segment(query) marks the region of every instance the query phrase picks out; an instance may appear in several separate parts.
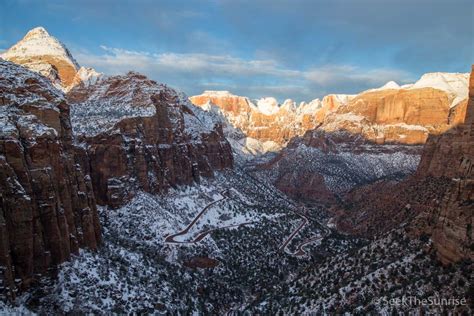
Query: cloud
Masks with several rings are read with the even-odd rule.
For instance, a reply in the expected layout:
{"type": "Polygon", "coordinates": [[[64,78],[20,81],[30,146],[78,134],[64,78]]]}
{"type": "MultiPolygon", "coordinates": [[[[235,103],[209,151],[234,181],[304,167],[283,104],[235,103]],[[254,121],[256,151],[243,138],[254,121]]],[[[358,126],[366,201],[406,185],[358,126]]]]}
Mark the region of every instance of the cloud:
{"type": "Polygon", "coordinates": [[[0,12],[7,12],[0,21],[0,47],[7,47],[15,43],[31,27],[43,25],[71,49],[82,64],[93,66],[102,71],[113,74],[134,70],[142,72],[159,81],[168,83],[190,94],[199,93],[211,84],[231,90],[236,93],[257,96],[270,93],[279,98],[309,99],[333,92],[353,93],[380,85],[392,79],[400,83],[414,80],[424,73],[434,71],[467,72],[474,58],[473,23],[474,2],[470,0],[247,0],[140,0],[103,1],[83,0],[66,2],[59,0],[26,0],[22,1],[0,1],[0,12]]]}
{"type": "Polygon", "coordinates": [[[275,58],[290,63],[308,62],[307,56],[315,56],[312,61],[319,60],[323,63],[350,61],[357,64],[370,62],[375,68],[389,64],[397,68],[405,68],[418,73],[432,71],[434,67],[443,67],[444,71],[462,71],[463,67],[467,68],[474,58],[474,30],[472,22],[474,18],[474,3],[470,0],[361,0],[357,1],[337,0],[294,0],[290,1],[276,0],[220,0],[221,15],[232,28],[235,40],[239,42],[245,40],[258,49],[271,51],[275,58]],[[259,17],[249,19],[250,15],[259,17]]]}
{"type": "Polygon", "coordinates": [[[229,55],[206,54],[200,53],[156,53],[144,51],[135,51],[101,45],[102,54],[94,54],[84,51],[80,51],[75,54],[77,59],[81,64],[93,67],[108,74],[122,74],[130,70],[139,71],[158,81],[169,84],[191,95],[200,93],[208,88],[227,90],[254,98],[266,96],[273,96],[281,100],[291,98],[300,101],[321,97],[328,93],[353,93],[382,85],[388,81],[394,80],[400,83],[405,83],[414,79],[412,75],[400,70],[384,68],[366,69],[350,65],[327,65],[302,69],[289,68],[273,59],[245,59],[229,55]]]}

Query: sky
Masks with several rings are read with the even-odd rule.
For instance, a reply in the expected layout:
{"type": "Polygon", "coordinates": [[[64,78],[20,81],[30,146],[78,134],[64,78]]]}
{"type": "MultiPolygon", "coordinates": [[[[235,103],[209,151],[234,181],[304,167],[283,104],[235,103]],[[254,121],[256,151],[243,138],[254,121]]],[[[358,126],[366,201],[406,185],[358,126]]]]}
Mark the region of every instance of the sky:
{"type": "Polygon", "coordinates": [[[415,81],[425,72],[468,72],[474,60],[474,0],[208,0],[134,0],[56,1],[0,0],[0,51],[7,49],[23,37],[30,28],[42,26],[66,45],[80,65],[91,67],[107,74],[123,74],[130,70],[138,71],[157,81],[165,83],[190,95],[200,94],[205,90],[228,90],[235,94],[256,98],[272,96],[282,101],[288,98],[298,101],[308,101],[332,93],[355,93],[382,85],[391,80],[401,84],[415,81]]]}

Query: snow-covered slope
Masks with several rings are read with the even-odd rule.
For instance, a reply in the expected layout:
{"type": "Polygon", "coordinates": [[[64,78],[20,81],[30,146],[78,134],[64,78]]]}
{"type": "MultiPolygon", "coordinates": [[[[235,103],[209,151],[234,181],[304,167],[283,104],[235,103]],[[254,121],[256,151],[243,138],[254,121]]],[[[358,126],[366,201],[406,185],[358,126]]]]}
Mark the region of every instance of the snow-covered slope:
{"type": "Polygon", "coordinates": [[[34,71],[44,74],[46,68],[52,65],[57,72],[63,88],[71,84],[78,69],[79,65],[64,44],[54,37],[49,34],[43,27],[38,27],[29,31],[24,38],[14,45],[0,56],[5,59],[22,65],[34,71]]]}
{"type": "Polygon", "coordinates": [[[408,88],[412,90],[414,89],[425,88],[433,88],[441,90],[455,97],[450,105],[453,106],[457,104],[461,101],[467,98],[468,94],[468,89],[469,73],[445,73],[437,72],[435,73],[429,73],[425,74],[415,83],[408,88]]]}
{"type": "Polygon", "coordinates": [[[400,84],[399,86],[395,81],[390,81],[388,82],[382,86],[381,87],[367,90],[364,92],[377,91],[392,89],[396,89],[397,90],[401,88],[400,84]]]}
{"type": "Polygon", "coordinates": [[[192,137],[198,139],[204,133],[211,133],[214,129],[216,123],[209,114],[191,104],[186,95],[176,91],[163,84],[158,83],[136,72],[130,72],[122,76],[104,76],[91,69],[81,68],[77,74],[82,76],[83,83],[71,89],[68,93],[68,100],[72,103],[71,110],[71,117],[74,133],[80,135],[92,136],[112,129],[116,123],[126,118],[137,117],[150,117],[156,114],[155,105],[153,99],[163,93],[174,97],[176,104],[170,105],[168,111],[177,108],[184,119],[184,130],[192,137]]]}
{"type": "Polygon", "coordinates": [[[0,56],[3,58],[8,60],[13,59],[20,59],[34,58],[40,56],[52,56],[57,57],[69,63],[77,69],[79,69],[79,65],[64,44],[54,37],[49,34],[43,27],[36,27],[28,32],[22,40],[17,43],[0,56]]]}
{"type": "Polygon", "coordinates": [[[79,65],[65,45],[56,38],[52,36],[42,27],[36,27],[27,33],[24,38],[0,55],[1,58],[21,65],[33,71],[45,76],[58,88],[64,91],[68,91],[74,86],[82,84],[87,85],[95,83],[102,75],[91,68],[80,67],[79,65]]]}
{"type": "Polygon", "coordinates": [[[279,106],[278,102],[275,98],[271,97],[267,97],[256,100],[258,110],[262,113],[266,115],[271,115],[276,114],[279,110],[279,106]]]}
{"type": "Polygon", "coordinates": [[[74,86],[82,84],[86,86],[92,85],[96,83],[97,81],[103,77],[105,75],[101,73],[90,67],[80,67],[74,78],[74,81],[70,87],[68,87],[68,90],[72,89],[74,86]]]}

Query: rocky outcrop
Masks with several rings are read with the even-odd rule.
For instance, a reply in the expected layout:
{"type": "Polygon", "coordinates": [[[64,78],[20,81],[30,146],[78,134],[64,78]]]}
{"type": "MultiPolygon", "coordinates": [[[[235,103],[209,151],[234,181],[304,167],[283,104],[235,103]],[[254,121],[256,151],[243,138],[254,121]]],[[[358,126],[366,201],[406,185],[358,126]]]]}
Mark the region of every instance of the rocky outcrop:
{"type": "Polygon", "coordinates": [[[386,143],[423,144],[430,133],[439,133],[445,131],[448,127],[448,119],[450,107],[450,100],[444,91],[429,88],[412,90],[386,90],[363,93],[355,98],[345,107],[327,117],[322,127],[327,131],[333,131],[343,129],[362,136],[367,139],[381,144],[386,143]]]}
{"type": "MultiPolygon", "coordinates": [[[[252,142],[260,142],[264,152],[268,151],[279,150],[295,137],[301,136],[307,131],[316,128],[322,121],[327,113],[334,111],[349,100],[352,96],[340,95],[327,95],[321,102],[318,98],[307,104],[303,102],[297,107],[295,102],[288,99],[281,105],[273,98],[264,98],[253,101],[246,97],[237,96],[225,91],[206,91],[201,95],[190,97],[191,102],[207,111],[221,114],[223,118],[222,122],[224,126],[230,125],[227,129],[237,129],[240,133],[228,133],[227,137],[238,141],[241,138],[248,138],[252,142]]],[[[245,145],[251,146],[247,140],[245,145]]]]}
{"type": "Polygon", "coordinates": [[[472,231],[474,208],[474,174],[473,170],[474,152],[474,76],[471,72],[469,91],[469,99],[461,113],[465,113],[464,122],[439,135],[431,135],[424,147],[420,163],[415,174],[401,183],[389,183],[385,181],[354,189],[344,197],[344,205],[342,209],[337,207],[333,209],[338,227],[350,233],[371,237],[384,232],[403,223],[409,223],[409,232],[415,236],[430,235],[440,260],[445,264],[465,259],[474,259],[473,235],[472,231]]]}
{"type": "Polygon", "coordinates": [[[124,76],[117,76],[105,78],[93,85],[76,87],[69,92],[68,99],[72,104],[73,128],[80,135],[79,140],[82,147],[86,148],[91,170],[92,181],[98,203],[117,207],[129,199],[139,190],[153,193],[162,192],[171,187],[196,181],[201,177],[212,177],[214,171],[233,167],[233,158],[230,146],[223,135],[222,127],[210,120],[208,114],[190,104],[187,98],[166,86],[155,82],[137,73],[132,72],[124,76]]]}
{"type": "Polygon", "coordinates": [[[83,150],[74,146],[69,115],[69,107],[62,93],[54,88],[47,79],[22,67],[0,59],[0,184],[0,273],[4,274],[0,289],[0,295],[14,296],[15,290],[26,288],[35,281],[38,275],[45,272],[50,268],[68,259],[72,253],[77,253],[80,247],[97,248],[101,241],[100,228],[90,174],[82,168],[80,154],[83,150]]]}
{"type": "Polygon", "coordinates": [[[280,148],[285,147],[292,138],[303,136],[306,132],[316,128],[331,133],[343,130],[355,135],[359,135],[376,144],[425,144],[429,134],[439,134],[463,122],[467,95],[467,74],[434,73],[425,75],[413,85],[400,86],[392,82],[380,88],[366,91],[356,95],[327,95],[322,100],[316,99],[308,103],[302,103],[298,106],[292,100],[287,100],[280,106],[274,98],[268,98],[252,101],[248,98],[234,95],[226,91],[207,91],[202,94],[190,98],[191,102],[209,111],[219,112],[225,119],[223,123],[229,125],[238,130],[246,137],[262,142],[273,142],[280,148]]]}
{"type": "Polygon", "coordinates": [[[474,65],[470,76],[469,99],[467,104],[465,120],[463,124],[437,137],[430,138],[425,148],[420,165],[417,172],[417,177],[424,177],[428,176],[451,179],[446,193],[440,202],[440,206],[432,212],[426,212],[420,217],[428,220],[425,224],[424,231],[430,232],[439,257],[445,263],[458,261],[466,258],[474,260],[473,226],[474,204],[474,65]]]}
{"type": "Polygon", "coordinates": [[[342,195],[356,187],[365,185],[381,179],[386,179],[399,181],[414,172],[419,162],[419,156],[421,152],[421,146],[394,145],[378,145],[358,136],[345,131],[339,131],[332,133],[317,129],[306,132],[303,136],[292,139],[285,149],[281,150],[274,158],[264,163],[257,165],[254,172],[265,175],[282,191],[296,199],[314,203],[334,204],[338,196],[342,195]]]}
{"type": "Polygon", "coordinates": [[[79,65],[74,59],[69,51],[60,41],[53,37],[42,27],[38,27],[31,30],[17,43],[0,56],[5,59],[24,66],[51,79],[57,77],[60,82],[60,87],[67,87],[72,83],[76,74],[79,69],[79,65]]]}
{"type": "MultiPolygon", "coordinates": [[[[276,186],[294,198],[332,203],[335,195],[344,194],[357,186],[365,185],[383,178],[399,181],[415,171],[421,154],[421,148],[430,134],[443,133],[464,122],[467,103],[467,74],[432,73],[424,75],[415,84],[400,86],[392,82],[380,88],[365,91],[357,95],[330,95],[298,106],[289,99],[279,106],[275,99],[269,98],[254,101],[225,92],[208,91],[201,95],[189,98],[192,102],[206,110],[220,115],[235,152],[252,153],[256,155],[270,151],[277,152],[276,157],[260,164],[255,172],[267,174],[276,186]]],[[[245,166],[252,160],[247,158],[245,166]]]]}
{"type": "Polygon", "coordinates": [[[95,202],[115,207],[125,202],[139,190],[156,193],[181,184],[189,184],[203,177],[212,177],[215,170],[232,167],[233,159],[229,144],[223,136],[222,127],[214,122],[206,113],[190,104],[186,97],[137,73],[130,73],[124,76],[106,77],[89,68],[79,68],[65,47],[41,28],[33,30],[3,56],[21,64],[21,67],[0,58],[0,297],[14,298],[16,291],[28,288],[40,276],[68,258],[82,247],[96,249],[101,242],[100,225],[95,202]],[[67,98],[56,87],[69,93],[67,98]]]}

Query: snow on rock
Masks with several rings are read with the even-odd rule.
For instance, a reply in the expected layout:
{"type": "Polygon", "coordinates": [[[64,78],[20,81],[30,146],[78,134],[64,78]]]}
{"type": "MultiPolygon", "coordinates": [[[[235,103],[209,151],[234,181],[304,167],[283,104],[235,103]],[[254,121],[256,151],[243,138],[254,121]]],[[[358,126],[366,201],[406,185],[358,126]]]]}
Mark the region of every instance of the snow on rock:
{"type": "Polygon", "coordinates": [[[205,90],[203,93],[203,95],[211,96],[216,97],[234,97],[237,96],[228,91],[224,90],[220,91],[216,90],[205,90]]]}
{"type": "Polygon", "coordinates": [[[10,62],[0,59],[0,80],[0,88],[2,93],[3,103],[6,105],[11,104],[18,107],[28,106],[32,106],[40,108],[49,109],[59,112],[59,108],[55,105],[65,101],[63,93],[51,86],[50,81],[46,78],[33,72],[29,71],[10,62]],[[25,84],[30,82],[30,85],[35,82],[38,84],[34,87],[42,88],[37,91],[35,91],[24,89],[25,84]],[[44,87],[48,87],[48,89],[44,91],[44,87]]]}
{"type": "Polygon", "coordinates": [[[104,74],[96,71],[96,70],[90,67],[81,67],[78,71],[74,79],[74,80],[73,84],[67,89],[69,90],[78,84],[84,84],[85,86],[89,86],[94,84],[100,79],[104,76],[104,74]]]}
{"type": "Polygon", "coordinates": [[[27,33],[24,38],[4,53],[0,55],[3,58],[8,60],[12,59],[34,57],[45,55],[58,57],[71,63],[74,67],[78,69],[79,65],[75,60],[67,48],[59,40],[52,36],[42,27],[36,27],[27,33]]]}
{"type": "Polygon", "coordinates": [[[71,103],[71,121],[74,133],[77,135],[82,134],[88,136],[92,136],[105,131],[112,129],[115,124],[124,118],[142,116],[153,116],[155,113],[155,107],[149,96],[158,93],[164,89],[164,85],[159,85],[138,74],[131,72],[123,76],[104,77],[97,80],[94,84],[87,86],[82,85],[71,90],[68,94],[68,98],[71,103]]]}
{"type": "Polygon", "coordinates": [[[467,98],[468,94],[468,89],[469,73],[445,73],[438,72],[434,73],[429,73],[425,74],[415,83],[408,89],[416,89],[429,87],[441,90],[446,92],[454,97],[451,106],[455,105],[461,101],[467,98]]]}
{"type": "Polygon", "coordinates": [[[400,87],[397,83],[393,81],[390,81],[388,82],[383,86],[378,89],[399,89],[400,87]]]}
{"type": "Polygon", "coordinates": [[[312,114],[316,113],[316,111],[322,107],[322,103],[320,99],[314,99],[308,103],[304,102],[301,102],[297,109],[298,113],[305,114],[312,114]]]}
{"type": "Polygon", "coordinates": [[[80,85],[70,90],[67,97],[72,104],[71,109],[73,127],[75,134],[82,134],[90,136],[112,129],[117,122],[123,119],[133,117],[147,117],[155,115],[156,111],[152,98],[162,92],[175,98],[178,104],[170,104],[170,111],[174,109],[179,112],[174,115],[183,115],[185,131],[193,138],[199,138],[202,133],[209,133],[213,131],[216,123],[214,118],[203,110],[193,105],[185,94],[174,90],[163,84],[157,83],[138,73],[130,72],[126,75],[112,76],[105,76],[90,69],[84,69],[82,76],[89,85],[80,85]]]}
{"type": "Polygon", "coordinates": [[[23,39],[14,45],[0,56],[5,59],[16,63],[47,76],[58,87],[64,90],[72,83],[79,67],[78,64],[64,44],[54,37],[50,35],[43,27],[37,27],[28,32],[23,39]],[[61,85],[58,86],[57,79],[60,79],[61,85]]]}
{"type": "Polygon", "coordinates": [[[278,102],[275,98],[271,97],[267,97],[256,100],[257,103],[257,107],[260,112],[266,115],[271,115],[276,114],[279,110],[279,106],[278,102]]]}
{"type": "Polygon", "coordinates": [[[342,105],[346,105],[346,104],[357,96],[358,95],[348,94],[332,94],[325,96],[325,98],[330,97],[334,98],[334,99],[342,105]]]}
{"type": "Polygon", "coordinates": [[[365,92],[379,91],[392,89],[397,90],[401,89],[401,86],[399,85],[394,81],[390,81],[388,82],[382,86],[381,87],[367,90],[365,92]]]}
{"type": "Polygon", "coordinates": [[[283,109],[287,111],[288,112],[293,112],[297,110],[296,102],[290,99],[286,99],[281,106],[280,109],[283,109]]]}

